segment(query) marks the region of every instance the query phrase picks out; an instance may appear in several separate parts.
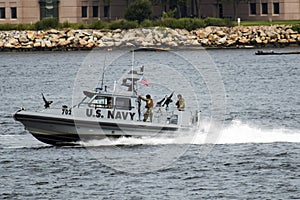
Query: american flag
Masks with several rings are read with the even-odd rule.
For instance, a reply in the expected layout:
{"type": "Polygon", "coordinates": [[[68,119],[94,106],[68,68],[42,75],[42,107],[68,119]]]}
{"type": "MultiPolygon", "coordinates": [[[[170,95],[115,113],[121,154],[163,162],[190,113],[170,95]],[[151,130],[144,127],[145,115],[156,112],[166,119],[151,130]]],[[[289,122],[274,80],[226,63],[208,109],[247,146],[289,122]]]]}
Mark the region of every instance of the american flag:
{"type": "Polygon", "coordinates": [[[141,82],[139,83],[145,84],[143,85],[149,86],[149,81],[144,78],[144,76],[142,76],[139,81],[141,82]]]}

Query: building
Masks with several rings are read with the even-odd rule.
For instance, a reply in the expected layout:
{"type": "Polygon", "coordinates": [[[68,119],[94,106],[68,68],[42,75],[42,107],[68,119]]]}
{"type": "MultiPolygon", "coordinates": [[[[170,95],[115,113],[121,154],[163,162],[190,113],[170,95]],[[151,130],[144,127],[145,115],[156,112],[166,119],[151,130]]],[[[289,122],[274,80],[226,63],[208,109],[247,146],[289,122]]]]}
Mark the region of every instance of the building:
{"type": "MultiPolygon", "coordinates": [[[[266,21],[285,20],[300,20],[300,0],[236,0],[237,3],[235,4],[220,0],[201,0],[200,8],[200,12],[199,12],[202,17],[214,17],[229,18],[233,19],[240,18],[243,20],[257,21],[260,20],[266,21]]],[[[193,12],[196,13],[195,10],[192,9],[193,12]]],[[[195,2],[195,0],[191,2],[195,2]]]]}
{"type": "MultiPolygon", "coordinates": [[[[132,0],[0,0],[0,24],[9,23],[15,24],[20,23],[28,24],[30,23],[34,23],[44,18],[53,17],[58,18],[60,22],[65,22],[67,21],[71,23],[88,22],[98,19],[105,20],[113,20],[123,18],[127,7],[132,0]]],[[[176,0],[165,1],[157,0],[152,0],[154,13],[154,18],[158,18],[162,16],[162,11],[167,11],[177,8],[177,17],[224,17],[234,19],[238,17],[244,20],[300,20],[300,0],[236,0],[239,4],[227,3],[230,1],[222,0],[188,0],[185,5],[179,5],[176,0]],[[164,4],[160,2],[169,2],[164,4]]]]}

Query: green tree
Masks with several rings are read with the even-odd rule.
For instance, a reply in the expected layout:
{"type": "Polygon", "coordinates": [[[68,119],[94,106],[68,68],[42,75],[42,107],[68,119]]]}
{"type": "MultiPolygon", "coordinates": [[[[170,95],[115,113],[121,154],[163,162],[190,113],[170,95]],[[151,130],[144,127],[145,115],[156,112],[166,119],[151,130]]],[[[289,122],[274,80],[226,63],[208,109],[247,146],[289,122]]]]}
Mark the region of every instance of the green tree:
{"type": "Polygon", "coordinates": [[[179,18],[181,18],[182,17],[181,8],[185,7],[187,3],[187,0],[177,0],[177,7],[179,18]]]}
{"type": "Polygon", "coordinates": [[[200,8],[201,0],[193,0],[193,4],[195,5],[196,15],[196,17],[200,18],[201,16],[200,8]]]}
{"type": "Polygon", "coordinates": [[[224,0],[222,1],[228,3],[232,4],[233,8],[233,19],[236,20],[237,18],[237,9],[239,5],[242,1],[248,1],[246,0],[224,0]]]}
{"type": "Polygon", "coordinates": [[[150,0],[136,0],[130,4],[129,5],[125,13],[125,19],[132,21],[136,20],[140,23],[146,19],[148,19],[152,18],[153,10],[152,5],[150,0]]]}

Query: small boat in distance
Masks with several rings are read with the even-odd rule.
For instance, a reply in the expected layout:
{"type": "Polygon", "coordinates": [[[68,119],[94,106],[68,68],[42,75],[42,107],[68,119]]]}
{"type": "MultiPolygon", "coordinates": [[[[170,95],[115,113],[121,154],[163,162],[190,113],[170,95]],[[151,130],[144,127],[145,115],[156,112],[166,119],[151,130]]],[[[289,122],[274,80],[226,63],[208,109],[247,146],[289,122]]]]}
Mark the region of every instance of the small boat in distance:
{"type": "Polygon", "coordinates": [[[63,104],[60,108],[51,108],[49,101],[43,96],[46,108],[41,111],[28,111],[23,108],[17,111],[13,116],[15,120],[21,122],[28,131],[37,139],[42,142],[52,145],[60,146],[67,145],[78,145],[80,141],[87,141],[97,139],[127,137],[141,137],[148,136],[152,137],[167,136],[176,136],[176,132],[189,131],[197,129],[199,125],[200,116],[200,112],[188,110],[184,111],[178,111],[175,106],[169,106],[174,92],[170,94],[161,94],[162,97],[168,97],[160,101],[153,109],[153,121],[142,121],[143,115],[143,107],[140,99],[135,90],[135,86],[140,79],[138,76],[142,76],[143,72],[140,73],[131,71],[129,78],[124,78],[121,84],[128,88],[128,94],[118,93],[114,91],[108,91],[106,86],[100,87],[93,91],[83,91],[83,99],[77,104],[70,107],[63,104]]]}
{"type": "Polygon", "coordinates": [[[300,51],[290,52],[275,52],[272,50],[268,51],[264,51],[260,50],[256,52],[255,55],[281,55],[296,54],[300,54],[300,51]]]}

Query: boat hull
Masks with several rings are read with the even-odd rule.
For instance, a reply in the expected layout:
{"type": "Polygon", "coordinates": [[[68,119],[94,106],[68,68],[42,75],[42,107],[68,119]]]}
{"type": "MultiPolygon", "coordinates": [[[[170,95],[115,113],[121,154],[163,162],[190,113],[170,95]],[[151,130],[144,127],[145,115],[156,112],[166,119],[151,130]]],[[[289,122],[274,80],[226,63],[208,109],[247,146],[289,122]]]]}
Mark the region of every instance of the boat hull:
{"type": "Polygon", "coordinates": [[[86,141],[96,139],[110,138],[129,137],[158,136],[174,134],[174,132],[179,130],[181,128],[176,125],[165,124],[165,125],[146,122],[140,122],[122,123],[117,121],[93,120],[89,120],[82,118],[75,118],[72,116],[64,116],[50,115],[46,113],[29,112],[21,110],[14,114],[14,119],[22,123],[29,132],[37,139],[42,142],[52,145],[60,146],[69,145],[77,145],[79,141],[86,141]]]}

